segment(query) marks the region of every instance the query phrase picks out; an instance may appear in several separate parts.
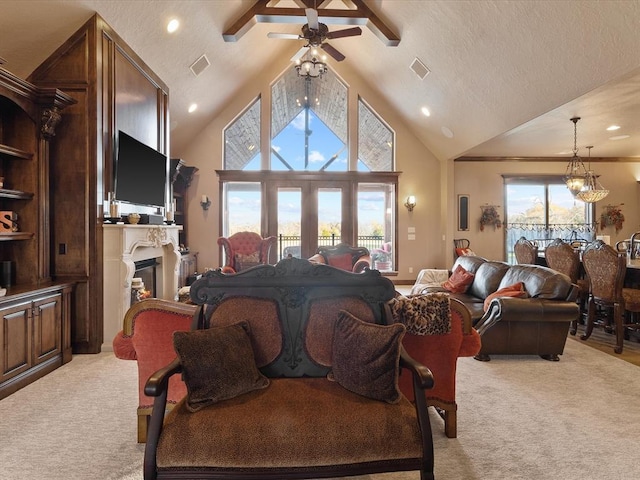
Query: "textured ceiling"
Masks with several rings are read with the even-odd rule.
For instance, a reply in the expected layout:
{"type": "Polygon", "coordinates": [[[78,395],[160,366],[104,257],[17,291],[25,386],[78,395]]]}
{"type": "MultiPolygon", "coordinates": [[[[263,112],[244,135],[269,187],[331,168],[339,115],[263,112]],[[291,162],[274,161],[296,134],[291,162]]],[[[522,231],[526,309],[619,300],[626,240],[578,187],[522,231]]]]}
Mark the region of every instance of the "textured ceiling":
{"type": "MultiPolygon", "coordinates": [[[[593,157],[640,157],[640,2],[635,0],[615,1],[483,1],[374,0],[365,2],[401,39],[398,47],[387,47],[366,26],[360,37],[331,40],[331,44],[347,56],[348,67],[367,80],[372,90],[389,101],[410,129],[438,158],[445,160],[463,155],[567,157],[573,145],[573,126],[568,118],[579,115],[578,146],[593,145],[593,157]],[[408,68],[417,56],[432,72],[422,81],[408,68]],[[607,140],[611,135],[629,134],[630,138],[617,141],[607,140]],[[613,134],[603,130],[613,123],[623,126],[613,134]],[[427,118],[420,113],[420,106],[427,106],[433,114],[427,118]],[[451,139],[443,134],[443,126],[454,133],[451,139]]],[[[171,93],[171,129],[172,155],[176,153],[213,118],[243,86],[243,81],[272,62],[287,60],[302,46],[302,42],[267,39],[268,31],[299,33],[300,24],[255,24],[235,43],[224,42],[221,34],[254,4],[254,0],[72,0],[0,0],[0,57],[7,59],[6,69],[25,77],[95,12],[96,10],[169,86],[171,93]],[[188,67],[204,53],[213,64],[197,78],[188,67]],[[171,37],[163,27],[174,15],[182,21],[181,28],[171,37]],[[200,105],[196,113],[189,115],[186,108],[194,101],[200,105]]],[[[326,4],[332,8],[353,8],[349,1],[333,0],[326,4]]],[[[297,6],[293,0],[271,1],[272,6],[297,6]]]]}

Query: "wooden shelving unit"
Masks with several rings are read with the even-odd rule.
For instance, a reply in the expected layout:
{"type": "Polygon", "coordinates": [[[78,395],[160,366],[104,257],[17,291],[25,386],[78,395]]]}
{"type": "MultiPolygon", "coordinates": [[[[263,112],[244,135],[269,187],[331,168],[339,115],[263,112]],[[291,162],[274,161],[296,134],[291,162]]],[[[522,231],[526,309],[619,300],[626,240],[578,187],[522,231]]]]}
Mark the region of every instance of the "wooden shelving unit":
{"type": "Polygon", "coordinates": [[[72,282],[53,282],[50,270],[50,195],[48,175],[41,174],[49,171],[49,143],[61,118],[60,111],[75,102],[71,97],[54,88],[40,88],[14,75],[0,67],[0,176],[2,180],[0,191],[0,211],[12,213],[3,215],[0,236],[0,260],[7,269],[3,268],[0,278],[0,287],[6,288],[6,294],[0,298],[0,400],[72,359],[70,328],[72,282]]]}

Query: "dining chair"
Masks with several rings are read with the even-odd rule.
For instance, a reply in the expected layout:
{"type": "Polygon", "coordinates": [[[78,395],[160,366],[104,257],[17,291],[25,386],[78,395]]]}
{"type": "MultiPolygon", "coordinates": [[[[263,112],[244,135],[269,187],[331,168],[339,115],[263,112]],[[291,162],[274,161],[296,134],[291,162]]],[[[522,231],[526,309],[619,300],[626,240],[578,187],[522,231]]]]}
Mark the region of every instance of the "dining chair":
{"type": "Polygon", "coordinates": [[[626,256],[600,240],[596,240],[587,246],[582,256],[582,261],[589,280],[589,296],[587,322],[585,334],[581,336],[581,340],[587,340],[591,335],[596,324],[610,329],[612,323],[616,338],[615,353],[622,353],[625,334],[627,328],[639,329],[640,325],[634,320],[640,310],[640,289],[624,288],[624,282],[626,270],[626,256]],[[612,314],[596,319],[596,311],[598,307],[612,314]],[[630,318],[630,322],[625,322],[625,315],[628,311],[630,318]]]}
{"type": "Polygon", "coordinates": [[[465,238],[453,239],[454,247],[454,260],[463,255],[474,254],[470,249],[470,240],[465,238]]]}
{"type": "Polygon", "coordinates": [[[538,255],[538,247],[530,241],[524,237],[522,237],[514,244],[514,253],[518,264],[536,264],[538,255]]]}
{"type": "MultiPolygon", "coordinates": [[[[573,284],[577,285],[579,290],[578,297],[578,304],[580,308],[580,319],[586,313],[586,309],[589,292],[589,281],[585,278],[581,278],[581,266],[580,253],[570,244],[557,237],[545,249],[545,259],[549,268],[564,274],[568,276],[573,284]]],[[[571,323],[570,333],[574,336],[577,332],[578,318],[571,323]]]]}

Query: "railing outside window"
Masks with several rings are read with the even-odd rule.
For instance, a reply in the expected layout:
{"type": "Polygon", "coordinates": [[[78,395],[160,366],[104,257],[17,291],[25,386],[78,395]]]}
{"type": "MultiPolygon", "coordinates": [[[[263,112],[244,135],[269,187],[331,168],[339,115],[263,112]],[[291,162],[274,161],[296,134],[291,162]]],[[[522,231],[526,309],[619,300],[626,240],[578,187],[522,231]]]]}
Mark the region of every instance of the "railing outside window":
{"type": "MultiPolygon", "coordinates": [[[[301,257],[301,237],[297,235],[288,235],[278,234],[278,259],[286,258],[290,255],[299,258],[301,257]]],[[[357,237],[357,247],[366,247],[369,251],[382,247],[384,240],[383,236],[369,235],[366,235],[357,237]]],[[[329,236],[318,236],[318,246],[335,246],[341,242],[341,236],[333,234],[329,236]]]]}

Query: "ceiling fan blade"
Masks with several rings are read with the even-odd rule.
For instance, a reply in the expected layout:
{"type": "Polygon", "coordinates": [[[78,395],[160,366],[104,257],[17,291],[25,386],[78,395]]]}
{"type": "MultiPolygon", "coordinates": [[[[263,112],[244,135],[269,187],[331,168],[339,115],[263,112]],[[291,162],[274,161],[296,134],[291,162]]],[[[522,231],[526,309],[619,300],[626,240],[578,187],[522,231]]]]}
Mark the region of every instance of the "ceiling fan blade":
{"type": "Polygon", "coordinates": [[[362,31],[360,27],[352,27],[354,28],[349,28],[332,32],[327,33],[326,38],[331,39],[347,37],[354,36],[358,36],[362,34],[362,31]]]}
{"type": "Polygon", "coordinates": [[[282,33],[270,32],[267,34],[268,38],[287,39],[292,39],[297,40],[301,38],[300,35],[294,34],[282,33]]]}
{"type": "Polygon", "coordinates": [[[291,62],[295,62],[299,60],[306,54],[310,47],[308,46],[304,46],[297,51],[295,55],[291,57],[291,62]]]}
{"type": "Polygon", "coordinates": [[[321,44],[321,48],[338,62],[343,61],[346,57],[336,49],[329,44],[325,43],[321,44]]]}
{"type": "Polygon", "coordinates": [[[319,25],[318,16],[317,10],[310,8],[305,9],[305,10],[307,18],[307,22],[310,29],[317,30],[319,29],[319,25]]]}

